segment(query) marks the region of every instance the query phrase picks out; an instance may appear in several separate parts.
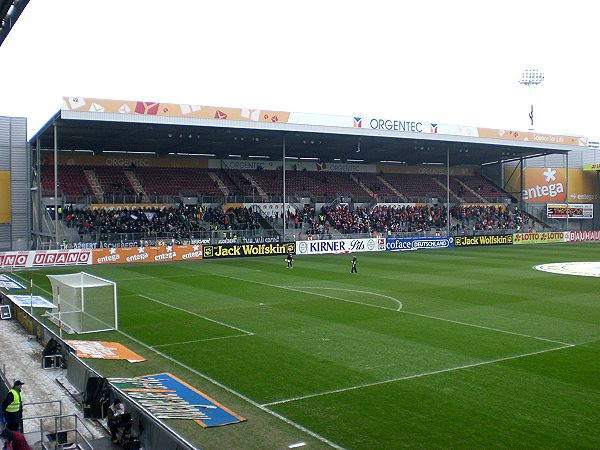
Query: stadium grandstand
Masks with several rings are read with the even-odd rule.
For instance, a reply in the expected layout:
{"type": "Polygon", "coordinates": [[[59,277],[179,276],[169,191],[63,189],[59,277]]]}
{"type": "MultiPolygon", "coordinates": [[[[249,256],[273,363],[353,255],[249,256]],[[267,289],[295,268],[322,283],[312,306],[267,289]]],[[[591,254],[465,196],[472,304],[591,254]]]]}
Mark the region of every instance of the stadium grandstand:
{"type": "Polygon", "coordinates": [[[0,47],[14,26],[23,11],[27,5],[29,0],[0,0],[0,47]]]}
{"type": "Polygon", "coordinates": [[[550,220],[541,210],[526,203],[520,189],[528,159],[568,158],[568,152],[586,146],[586,138],[447,125],[385,118],[341,117],[299,113],[149,102],[64,97],[63,106],[29,141],[18,144],[29,149],[21,170],[30,172],[30,222],[31,234],[24,234],[18,245],[23,247],[30,236],[35,248],[54,248],[58,246],[99,246],[131,241],[164,242],[283,242],[290,239],[334,238],[349,233],[364,235],[448,235],[452,232],[511,232],[561,228],[563,224],[550,220]],[[486,212],[479,220],[465,220],[473,210],[486,212]],[[360,215],[359,223],[349,219],[360,215]]]}

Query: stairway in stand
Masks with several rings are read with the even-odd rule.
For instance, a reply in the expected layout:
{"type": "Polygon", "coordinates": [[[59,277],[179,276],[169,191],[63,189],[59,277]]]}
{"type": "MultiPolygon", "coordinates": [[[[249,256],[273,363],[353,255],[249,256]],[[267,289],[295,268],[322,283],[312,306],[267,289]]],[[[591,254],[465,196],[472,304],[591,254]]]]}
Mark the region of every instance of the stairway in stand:
{"type": "Polygon", "coordinates": [[[229,195],[230,193],[228,188],[227,187],[217,174],[213,172],[209,172],[208,174],[211,179],[216,183],[218,187],[224,195],[229,195]]]}
{"type": "Polygon", "coordinates": [[[124,170],[125,175],[132,186],[136,194],[143,193],[142,200],[144,202],[149,202],[150,200],[146,192],[139,179],[136,175],[132,170],[124,170]]]}
{"type": "Polygon", "coordinates": [[[364,190],[369,194],[369,196],[373,197],[374,194],[372,190],[367,187],[363,182],[358,179],[355,175],[351,174],[350,175],[350,179],[351,179],[356,183],[364,190]]]}
{"type": "Polygon", "coordinates": [[[89,184],[92,189],[92,193],[97,197],[102,198],[104,194],[104,192],[94,170],[86,169],[84,172],[89,184]]]}
{"type": "Polygon", "coordinates": [[[266,192],[262,189],[262,188],[250,174],[246,172],[243,172],[242,175],[245,179],[249,181],[251,185],[256,191],[260,196],[267,196],[266,192]]]}

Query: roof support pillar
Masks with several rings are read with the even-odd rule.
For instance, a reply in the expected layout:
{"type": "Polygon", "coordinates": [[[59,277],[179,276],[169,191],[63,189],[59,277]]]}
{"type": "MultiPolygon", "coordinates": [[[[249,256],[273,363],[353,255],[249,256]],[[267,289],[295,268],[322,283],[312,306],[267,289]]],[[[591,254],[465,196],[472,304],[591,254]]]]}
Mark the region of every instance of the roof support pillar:
{"type": "Polygon", "coordinates": [[[284,136],[282,142],[282,165],[283,199],[282,205],[283,235],[283,241],[286,242],[286,229],[287,215],[286,183],[286,141],[284,136]]]}
{"type": "Polygon", "coordinates": [[[54,240],[56,244],[56,248],[59,248],[58,235],[58,133],[56,120],[53,125],[54,141],[54,217],[55,225],[54,240]]]}
{"type": "Polygon", "coordinates": [[[447,196],[446,200],[447,214],[447,225],[446,236],[449,237],[450,235],[450,222],[451,218],[450,213],[450,148],[448,145],[447,150],[447,159],[446,163],[447,171],[447,193],[446,191],[447,196]]]}

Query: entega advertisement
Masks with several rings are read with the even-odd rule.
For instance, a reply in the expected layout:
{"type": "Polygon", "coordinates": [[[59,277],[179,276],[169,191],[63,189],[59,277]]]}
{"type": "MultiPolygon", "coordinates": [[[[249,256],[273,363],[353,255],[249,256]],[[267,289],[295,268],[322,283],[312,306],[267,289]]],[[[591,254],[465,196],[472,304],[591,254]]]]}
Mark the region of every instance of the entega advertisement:
{"type": "Polygon", "coordinates": [[[256,256],[262,256],[285,255],[289,253],[295,253],[295,243],[267,243],[263,244],[234,244],[204,245],[203,248],[203,259],[212,258],[243,257],[256,256]]]}
{"type": "Polygon", "coordinates": [[[513,234],[509,235],[492,235],[470,236],[456,236],[454,242],[455,247],[474,246],[504,245],[509,245],[513,244],[513,234]]]}

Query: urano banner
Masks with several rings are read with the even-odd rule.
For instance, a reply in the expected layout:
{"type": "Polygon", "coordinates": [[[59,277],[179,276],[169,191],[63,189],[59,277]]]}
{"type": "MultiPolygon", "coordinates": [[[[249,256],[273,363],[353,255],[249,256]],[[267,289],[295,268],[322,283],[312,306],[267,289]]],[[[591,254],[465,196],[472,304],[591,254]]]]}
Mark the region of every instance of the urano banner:
{"type": "Polygon", "coordinates": [[[233,244],[203,245],[203,259],[217,258],[240,257],[284,255],[296,252],[296,243],[263,243],[259,244],[249,243],[247,244],[233,244]]]}
{"type": "Polygon", "coordinates": [[[454,237],[432,237],[424,238],[421,237],[417,238],[386,238],[386,251],[411,251],[423,249],[434,249],[454,247],[454,237]]]}
{"type": "Polygon", "coordinates": [[[513,235],[511,234],[509,235],[490,235],[468,236],[456,236],[454,240],[454,247],[477,246],[502,245],[513,245],[513,235]]]}

